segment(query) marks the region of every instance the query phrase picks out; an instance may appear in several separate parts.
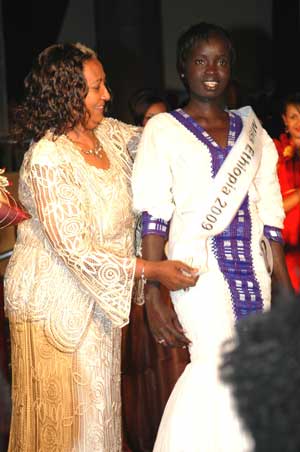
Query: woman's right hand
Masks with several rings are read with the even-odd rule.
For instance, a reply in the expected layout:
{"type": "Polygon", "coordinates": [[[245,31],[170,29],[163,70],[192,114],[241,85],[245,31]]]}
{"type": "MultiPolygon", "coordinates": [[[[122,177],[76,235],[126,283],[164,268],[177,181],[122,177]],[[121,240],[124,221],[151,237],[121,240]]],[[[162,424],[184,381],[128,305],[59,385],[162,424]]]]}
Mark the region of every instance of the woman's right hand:
{"type": "Polygon", "coordinates": [[[181,289],[186,289],[196,285],[198,278],[198,269],[192,267],[180,261],[170,260],[166,260],[164,261],[145,261],[145,275],[148,280],[153,280],[158,281],[164,285],[168,289],[174,291],[181,289]]]}

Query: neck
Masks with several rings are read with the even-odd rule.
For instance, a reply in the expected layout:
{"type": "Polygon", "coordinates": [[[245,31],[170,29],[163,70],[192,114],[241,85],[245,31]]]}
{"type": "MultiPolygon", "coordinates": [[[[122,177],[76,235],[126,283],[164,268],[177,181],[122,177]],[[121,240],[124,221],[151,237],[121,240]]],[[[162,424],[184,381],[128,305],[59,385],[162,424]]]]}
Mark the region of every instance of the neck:
{"type": "Polygon", "coordinates": [[[81,125],[77,125],[70,131],[74,136],[81,137],[89,137],[94,136],[94,131],[93,129],[89,129],[81,125]]]}
{"type": "Polygon", "coordinates": [[[73,128],[75,129],[70,130],[67,134],[68,138],[82,150],[84,151],[91,150],[95,150],[97,151],[101,146],[98,139],[95,135],[93,129],[88,129],[81,126],[77,126],[73,128]]]}
{"type": "Polygon", "coordinates": [[[300,138],[295,138],[291,137],[291,140],[293,144],[297,149],[297,150],[299,154],[300,144],[300,138]]]}
{"type": "Polygon", "coordinates": [[[191,98],[190,100],[184,109],[188,114],[195,118],[204,118],[208,120],[215,120],[219,118],[223,118],[226,115],[224,103],[219,99],[216,101],[208,101],[191,98]]]}

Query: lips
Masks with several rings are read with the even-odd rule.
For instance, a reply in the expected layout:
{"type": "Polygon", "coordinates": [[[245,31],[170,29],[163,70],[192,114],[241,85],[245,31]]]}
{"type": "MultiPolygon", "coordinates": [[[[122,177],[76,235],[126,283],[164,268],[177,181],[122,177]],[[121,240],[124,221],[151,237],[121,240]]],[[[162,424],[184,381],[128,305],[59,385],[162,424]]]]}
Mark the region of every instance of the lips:
{"type": "Polygon", "coordinates": [[[206,88],[209,89],[216,89],[218,87],[219,83],[220,82],[214,81],[204,81],[203,83],[206,88]]]}

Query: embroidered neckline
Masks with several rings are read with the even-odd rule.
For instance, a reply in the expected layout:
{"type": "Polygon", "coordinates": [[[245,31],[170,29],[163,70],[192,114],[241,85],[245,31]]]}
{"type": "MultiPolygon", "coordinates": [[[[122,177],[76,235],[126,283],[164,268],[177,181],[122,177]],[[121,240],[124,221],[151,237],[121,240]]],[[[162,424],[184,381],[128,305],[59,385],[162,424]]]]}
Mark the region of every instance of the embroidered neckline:
{"type": "Polygon", "coordinates": [[[227,146],[223,147],[218,144],[201,125],[196,122],[191,116],[180,108],[176,109],[169,113],[174,117],[184,126],[189,130],[201,141],[205,142],[210,149],[215,148],[223,151],[224,152],[228,151],[234,144],[236,140],[237,133],[239,128],[239,121],[240,117],[236,114],[228,110],[229,120],[229,129],[227,141],[227,146]]]}

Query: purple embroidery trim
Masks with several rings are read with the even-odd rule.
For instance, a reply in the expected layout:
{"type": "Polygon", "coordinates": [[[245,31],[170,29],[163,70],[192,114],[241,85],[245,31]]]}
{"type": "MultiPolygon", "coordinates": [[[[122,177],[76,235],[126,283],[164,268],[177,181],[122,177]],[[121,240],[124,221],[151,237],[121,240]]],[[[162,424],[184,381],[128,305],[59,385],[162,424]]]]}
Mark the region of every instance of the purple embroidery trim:
{"type": "MultiPolygon", "coordinates": [[[[194,119],[181,109],[177,109],[170,112],[171,115],[176,119],[198,138],[198,139],[206,144],[209,147],[210,151],[212,147],[218,149],[218,150],[222,149],[214,140],[194,119]]],[[[230,126],[228,138],[228,142],[226,148],[222,151],[231,149],[236,139],[240,132],[242,127],[242,123],[240,117],[232,112],[228,111],[230,119],[230,126]]]]}
{"type": "MultiPolygon", "coordinates": [[[[213,246],[212,247],[222,273],[229,286],[232,300],[234,314],[237,320],[251,313],[263,310],[263,302],[260,287],[254,272],[251,250],[252,233],[251,228],[251,221],[248,196],[246,196],[236,215],[229,226],[223,232],[212,239],[213,246]]],[[[178,109],[170,113],[201,141],[208,146],[212,160],[212,166],[213,178],[217,173],[240,133],[242,129],[242,122],[239,116],[229,111],[230,125],[227,147],[223,149],[205,132],[201,126],[182,110],[178,109]]]]}
{"type": "Polygon", "coordinates": [[[162,219],[151,216],[148,212],[144,211],[142,214],[142,237],[151,234],[159,235],[166,239],[167,239],[168,235],[169,223],[162,219]]]}
{"type": "Polygon", "coordinates": [[[265,237],[269,239],[280,243],[283,244],[284,242],[282,235],[281,229],[278,228],[265,225],[264,228],[264,233],[265,237]]]}

